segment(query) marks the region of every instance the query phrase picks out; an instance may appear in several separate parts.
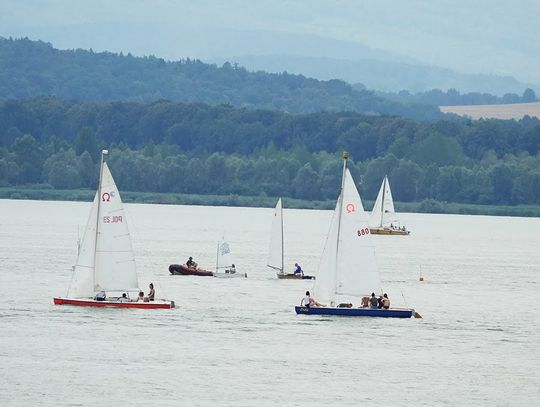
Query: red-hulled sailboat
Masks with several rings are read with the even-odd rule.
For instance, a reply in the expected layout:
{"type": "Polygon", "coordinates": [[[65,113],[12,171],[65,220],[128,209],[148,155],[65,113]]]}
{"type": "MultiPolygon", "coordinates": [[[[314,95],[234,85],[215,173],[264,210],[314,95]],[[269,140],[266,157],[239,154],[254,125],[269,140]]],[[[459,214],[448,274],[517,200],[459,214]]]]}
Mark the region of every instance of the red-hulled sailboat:
{"type": "Polygon", "coordinates": [[[139,287],[132,246],[125,213],[119,192],[106,162],[108,151],[103,149],[101,163],[99,184],[79,250],[67,296],[54,298],[54,304],[82,306],[154,309],[169,309],[175,307],[174,301],[158,300],[151,301],[147,298],[139,299],[137,294],[141,291],[139,287]]]}

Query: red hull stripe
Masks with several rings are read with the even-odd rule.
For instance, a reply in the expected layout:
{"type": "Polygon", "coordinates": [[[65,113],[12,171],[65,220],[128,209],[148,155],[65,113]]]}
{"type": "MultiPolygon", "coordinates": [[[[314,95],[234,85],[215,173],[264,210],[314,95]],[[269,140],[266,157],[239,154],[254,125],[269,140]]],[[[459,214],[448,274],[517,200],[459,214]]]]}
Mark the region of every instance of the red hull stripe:
{"type": "Polygon", "coordinates": [[[60,298],[54,298],[54,304],[59,305],[73,305],[77,306],[100,307],[134,308],[145,309],[167,309],[174,308],[174,302],[168,303],[142,302],[116,302],[102,301],[80,300],[60,298]]]}

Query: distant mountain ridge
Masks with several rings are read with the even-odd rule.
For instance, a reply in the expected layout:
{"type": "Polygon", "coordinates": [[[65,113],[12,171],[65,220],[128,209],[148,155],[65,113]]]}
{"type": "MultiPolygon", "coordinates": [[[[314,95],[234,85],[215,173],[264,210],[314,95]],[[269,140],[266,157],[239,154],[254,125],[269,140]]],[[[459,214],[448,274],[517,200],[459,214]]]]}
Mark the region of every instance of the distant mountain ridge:
{"type": "Polygon", "coordinates": [[[436,107],[407,104],[387,100],[368,91],[355,89],[351,85],[339,80],[322,81],[299,75],[250,72],[241,67],[226,63],[221,67],[189,59],[173,62],[151,56],[146,57],[81,50],[58,50],[48,43],[26,39],[0,39],[0,99],[17,99],[41,96],[53,96],[61,99],[87,101],[125,101],[148,102],[164,99],[174,101],[207,103],[211,105],[228,104],[239,107],[272,109],[291,112],[352,111],[378,115],[397,115],[419,119],[433,119],[443,116],[436,107]]]}
{"type": "Polygon", "coordinates": [[[470,92],[488,93],[501,96],[507,93],[514,93],[521,94],[527,88],[531,88],[540,94],[540,85],[528,84],[521,82],[510,76],[504,76],[460,73],[449,69],[375,57],[361,57],[345,59],[312,56],[280,55],[244,55],[210,59],[214,63],[221,63],[225,61],[236,62],[250,70],[260,70],[276,73],[285,71],[291,73],[298,73],[321,80],[338,79],[354,84],[359,83],[370,89],[387,92],[397,92],[404,90],[411,92],[421,92],[433,89],[440,89],[444,91],[450,89],[456,89],[463,93],[470,92]]]}

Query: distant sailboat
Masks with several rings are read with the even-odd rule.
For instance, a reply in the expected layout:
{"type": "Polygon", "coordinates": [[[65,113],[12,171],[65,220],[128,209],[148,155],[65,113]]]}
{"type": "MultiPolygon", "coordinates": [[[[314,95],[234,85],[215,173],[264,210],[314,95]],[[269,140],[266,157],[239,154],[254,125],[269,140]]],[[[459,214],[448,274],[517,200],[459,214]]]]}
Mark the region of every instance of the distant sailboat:
{"type": "Polygon", "coordinates": [[[355,300],[358,306],[362,297],[369,297],[371,293],[381,293],[380,277],[375,263],[374,246],[368,223],[368,217],[363,207],[361,199],[347,165],[348,153],[344,152],[344,158],[341,191],[336,205],[320,263],[318,274],[314,286],[313,293],[317,300],[329,305],[320,307],[303,305],[294,307],[297,314],[303,314],[381,317],[410,318],[415,310],[391,308],[387,309],[369,308],[353,308],[351,303],[355,300]]]}
{"type": "Polygon", "coordinates": [[[387,175],[385,177],[380,188],[378,195],[371,213],[370,226],[370,231],[372,234],[395,235],[409,235],[410,231],[403,226],[400,226],[399,219],[395,210],[391,191],[387,175]]]}
{"type": "Polygon", "coordinates": [[[276,205],[272,224],[269,255],[267,266],[277,271],[276,274],[279,279],[313,279],[316,277],[306,275],[290,273],[285,273],[284,268],[284,249],[283,226],[283,214],[282,201],[280,197],[276,205]]]}
{"type": "Polygon", "coordinates": [[[248,273],[241,273],[237,272],[235,264],[230,248],[230,244],[223,238],[220,242],[217,243],[216,265],[216,269],[213,275],[215,277],[224,278],[228,278],[239,277],[246,278],[248,273]]]}
{"type": "Polygon", "coordinates": [[[54,303],[58,305],[70,305],[102,307],[143,308],[174,308],[174,301],[158,300],[146,302],[129,300],[129,293],[136,295],[140,292],[131,241],[127,223],[127,219],[120,196],[119,192],[106,162],[108,151],[103,149],[100,170],[100,178],[98,187],[83,237],[79,244],[77,260],[75,265],[72,279],[67,296],[54,298],[54,303]],[[106,293],[105,300],[94,299],[97,293],[106,293]],[[121,296],[126,293],[126,297],[121,296]]]}

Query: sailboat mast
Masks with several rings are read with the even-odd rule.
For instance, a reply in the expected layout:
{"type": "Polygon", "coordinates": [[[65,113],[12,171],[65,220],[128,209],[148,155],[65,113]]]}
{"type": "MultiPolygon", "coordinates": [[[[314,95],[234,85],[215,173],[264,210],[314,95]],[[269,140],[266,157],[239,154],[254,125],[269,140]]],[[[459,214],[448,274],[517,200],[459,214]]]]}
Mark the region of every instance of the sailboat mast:
{"type": "MultiPolygon", "coordinates": [[[[283,206],[282,202],[280,202],[280,208],[281,228],[281,273],[284,273],[284,242],[283,215],[283,206]]],[[[281,197],[280,200],[281,201],[281,197]]]]}
{"type": "Polygon", "coordinates": [[[334,289],[332,294],[331,305],[334,305],[335,299],[335,294],[337,290],[337,277],[338,259],[340,236],[341,222],[343,207],[343,196],[345,183],[345,179],[349,154],[346,150],[343,153],[343,163],[342,180],[340,193],[339,200],[338,223],[337,230],[337,235],[336,248],[334,270],[334,289]]]}
{"type": "Polygon", "coordinates": [[[97,253],[97,249],[99,230],[100,218],[102,195],[102,184],[103,168],[105,160],[108,154],[108,150],[102,150],[100,169],[99,181],[98,188],[98,199],[97,212],[95,233],[94,246],[94,266],[93,279],[93,283],[94,291],[96,286],[95,281],[96,267],[97,253]]]}
{"type": "Polygon", "coordinates": [[[385,207],[385,195],[386,189],[387,177],[385,174],[385,177],[383,181],[383,186],[381,208],[381,214],[380,227],[383,227],[384,205],[385,207]]]}

